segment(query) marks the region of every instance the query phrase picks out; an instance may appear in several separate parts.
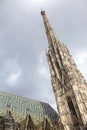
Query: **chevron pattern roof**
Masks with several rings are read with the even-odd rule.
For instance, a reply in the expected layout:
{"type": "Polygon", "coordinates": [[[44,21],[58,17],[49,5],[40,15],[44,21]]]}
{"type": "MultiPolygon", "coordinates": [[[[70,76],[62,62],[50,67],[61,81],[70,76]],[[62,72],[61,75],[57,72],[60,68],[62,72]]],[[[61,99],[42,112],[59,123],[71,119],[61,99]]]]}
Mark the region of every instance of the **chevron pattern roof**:
{"type": "Polygon", "coordinates": [[[5,115],[7,109],[10,109],[15,120],[15,121],[19,122],[26,118],[26,114],[29,113],[31,116],[35,124],[37,124],[41,122],[42,121],[43,121],[44,116],[48,117],[49,119],[53,119],[58,118],[58,115],[57,114],[51,106],[47,103],[42,102],[33,100],[31,99],[26,98],[10,94],[4,92],[0,92],[0,115],[5,115]]]}

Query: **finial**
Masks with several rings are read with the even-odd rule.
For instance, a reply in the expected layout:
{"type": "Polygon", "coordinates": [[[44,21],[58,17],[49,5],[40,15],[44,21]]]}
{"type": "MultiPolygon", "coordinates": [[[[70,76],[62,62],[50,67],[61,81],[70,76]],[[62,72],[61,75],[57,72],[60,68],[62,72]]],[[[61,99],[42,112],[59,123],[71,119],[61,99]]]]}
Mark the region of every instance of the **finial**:
{"type": "Polygon", "coordinates": [[[7,110],[6,115],[11,115],[11,111],[9,110],[7,110]]]}
{"type": "Polygon", "coordinates": [[[45,12],[42,8],[41,11],[41,15],[45,15],[45,12]]]}

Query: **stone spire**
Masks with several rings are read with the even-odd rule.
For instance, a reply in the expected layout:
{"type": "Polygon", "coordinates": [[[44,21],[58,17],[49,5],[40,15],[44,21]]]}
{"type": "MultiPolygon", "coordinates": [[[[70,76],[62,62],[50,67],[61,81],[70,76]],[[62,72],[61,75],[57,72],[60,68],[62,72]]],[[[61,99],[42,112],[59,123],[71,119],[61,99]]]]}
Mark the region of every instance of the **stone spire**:
{"type": "Polygon", "coordinates": [[[60,61],[55,63],[58,64],[59,68],[61,69],[62,66],[63,68],[63,63],[62,58],[60,52],[60,41],[58,41],[58,40],[55,33],[50,24],[45,13],[45,11],[41,11],[41,14],[43,18],[45,28],[47,36],[49,47],[49,49],[47,53],[46,53],[49,64],[51,68],[52,71],[52,66],[54,66],[55,70],[56,71],[52,73],[56,73],[55,72],[57,73],[57,77],[58,79],[58,74],[56,69],[57,69],[56,65],[54,63],[54,59],[56,61],[58,59],[60,61]],[[55,53],[54,57],[53,54],[53,53],[55,53]]]}
{"type": "Polygon", "coordinates": [[[45,13],[45,11],[41,11],[41,14],[43,18],[44,23],[47,36],[49,45],[54,43],[57,42],[59,42],[55,40],[57,40],[55,33],[50,24],[45,13]]]}
{"type": "Polygon", "coordinates": [[[60,116],[61,124],[63,124],[64,130],[85,130],[87,126],[87,84],[83,76],[80,72],[72,57],[69,52],[69,51],[65,45],[60,43],[57,38],[54,31],[51,26],[46,16],[45,11],[41,11],[41,14],[43,18],[44,23],[48,41],[49,44],[47,53],[46,54],[50,70],[51,78],[51,80],[54,92],[57,105],[60,116]]]}

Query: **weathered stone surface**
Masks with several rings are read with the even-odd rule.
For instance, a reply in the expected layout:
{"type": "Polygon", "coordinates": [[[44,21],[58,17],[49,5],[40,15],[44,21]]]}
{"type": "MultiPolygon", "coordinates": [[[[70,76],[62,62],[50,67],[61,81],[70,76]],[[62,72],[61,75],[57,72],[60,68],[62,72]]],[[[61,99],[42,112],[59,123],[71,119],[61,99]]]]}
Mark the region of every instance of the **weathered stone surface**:
{"type": "Polygon", "coordinates": [[[44,11],[41,12],[43,18],[47,36],[48,42],[49,44],[48,51],[46,54],[50,70],[51,78],[51,80],[54,92],[57,105],[60,116],[61,123],[63,124],[64,130],[83,130],[86,128],[87,124],[87,84],[83,76],[80,72],[75,63],[72,57],[69,52],[68,48],[58,40],[48,20],[44,11]]]}

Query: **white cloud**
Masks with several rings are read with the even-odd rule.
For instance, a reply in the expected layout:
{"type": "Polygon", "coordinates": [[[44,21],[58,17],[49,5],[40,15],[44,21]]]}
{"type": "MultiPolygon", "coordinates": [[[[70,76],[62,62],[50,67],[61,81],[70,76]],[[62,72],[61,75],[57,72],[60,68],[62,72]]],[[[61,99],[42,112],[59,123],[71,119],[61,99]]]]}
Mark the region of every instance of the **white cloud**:
{"type": "Polygon", "coordinates": [[[13,73],[11,72],[6,80],[7,84],[13,86],[17,84],[18,82],[18,80],[21,76],[21,72],[19,71],[15,72],[17,73],[13,73]]]}
{"type": "MultiPolygon", "coordinates": [[[[51,81],[49,71],[48,65],[46,62],[47,60],[45,54],[43,53],[40,54],[40,50],[42,51],[47,46],[47,42],[42,19],[40,13],[41,8],[46,10],[47,16],[52,24],[54,29],[57,33],[60,41],[62,40],[64,42],[68,45],[69,45],[72,50],[82,50],[82,47],[85,51],[85,53],[81,52],[75,58],[80,69],[83,72],[87,75],[86,72],[87,55],[86,51],[87,45],[87,35],[86,37],[87,31],[87,16],[86,18],[87,10],[87,2],[83,0],[72,0],[37,0],[2,0],[4,1],[0,1],[0,90],[4,90],[3,89],[11,93],[34,98],[38,100],[40,99],[45,102],[45,101],[51,103],[49,104],[54,104],[55,100],[53,95],[51,96],[47,97],[48,93],[53,94],[53,93],[50,81],[51,81]],[[17,56],[17,60],[13,58],[17,56]],[[36,59],[39,57],[39,60],[36,59]],[[43,90],[43,95],[42,92],[42,88],[43,90]],[[25,91],[25,87],[26,85],[26,89],[25,91]],[[16,87],[11,87],[14,86],[16,87]],[[21,87],[21,92],[20,90],[21,87]]],[[[54,106],[55,109],[55,105],[51,105],[54,106]]]]}
{"type": "Polygon", "coordinates": [[[41,76],[49,77],[50,76],[49,73],[48,69],[46,65],[46,61],[44,61],[45,59],[45,54],[43,53],[41,53],[39,59],[38,72],[40,75],[41,73],[41,76]]]}
{"type": "Polygon", "coordinates": [[[14,86],[17,85],[19,80],[22,75],[21,67],[20,69],[18,62],[17,64],[17,59],[15,58],[13,59],[11,59],[5,60],[4,64],[2,69],[3,69],[1,77],[2,80],[3,78],[3,80],[6,84],[10,86],[14,86]]]}
{"type": "Polygon", "coordinates": [[[87,53],[84,49],[84,51],[80,52],[75,56],[75,60],[78,67],[81,72],[85,77],[87,80],[87,73],[86,69],[87,63],[87,53]]]}
{"type": "Polygon", "coordinates": [[[40,67],[39,69],[39,73],[43,75],[46,75],[47,73],[47,68],[43,67],[40,67]]]}
{"type": "Polygon", "coordinates": [[[85,64],[83,63],[87,62],[87,52],[83,51],[85,52],[81,52],[77,55],[76,56],[75,60],[76,59],[78,65],[85,64]]]}

